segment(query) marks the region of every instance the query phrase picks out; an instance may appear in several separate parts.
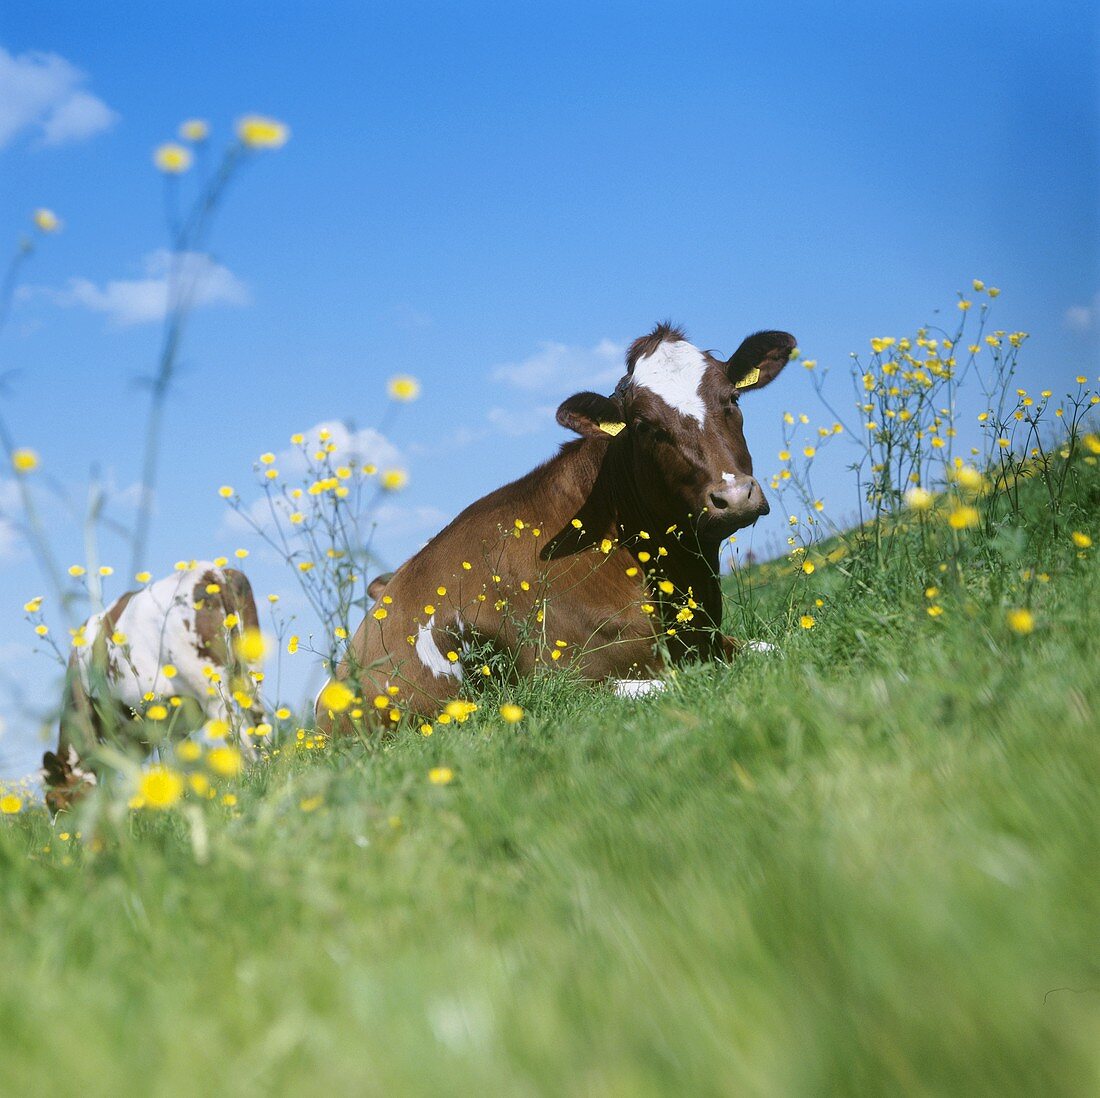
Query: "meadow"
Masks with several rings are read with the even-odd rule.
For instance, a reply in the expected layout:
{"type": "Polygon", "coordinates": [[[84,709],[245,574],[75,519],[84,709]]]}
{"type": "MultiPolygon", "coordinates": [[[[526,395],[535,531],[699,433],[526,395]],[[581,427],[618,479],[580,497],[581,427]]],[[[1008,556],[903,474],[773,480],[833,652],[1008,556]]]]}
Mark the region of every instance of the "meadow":
{"type": "Polygon", "coordinates": [[[235,776],[197,767],[187,798],[160,811],[105,794],[55,823],[29,803],[0,820],[0,1079],[5,1092],[70,1094],[288,1093],[433,1094],[1088,1094],[1100,1087],[1100,893],[1096,886],[1100,801],[1097,565],[1091,546],[1100,498],[1099,439],[1089,435],[1020,470],[1008,489],[971,486],[979,525],[918,496],[881,531],[873,523],[731,577],[728,625],[737,635],[773,641],[778,651],[680,670],[660,697],[628,702],[554,672],[521,686],[484,685],[475,713],[432,732],[324,744],[305,729],[235,776]],[[502,720],[500,703],[521,706],[522,720],[502,720]]]}

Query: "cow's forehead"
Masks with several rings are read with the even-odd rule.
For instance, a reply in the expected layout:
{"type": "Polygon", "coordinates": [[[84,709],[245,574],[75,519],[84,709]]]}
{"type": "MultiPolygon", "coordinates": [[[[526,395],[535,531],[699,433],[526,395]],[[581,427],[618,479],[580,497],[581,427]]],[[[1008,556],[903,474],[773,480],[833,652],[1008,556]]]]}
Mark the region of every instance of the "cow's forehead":
{"type": "Polygon", "coordinates": [[[663,399],[669,406],[683,415],[695,419],[702,427],[706,416],[705,402],[700,390],[706,372],[711,363],[709,357],[693,345],[684,340],[662,342],[653,352],[637,361],[632,372],[632,384],[646,389],[663,399]]]}

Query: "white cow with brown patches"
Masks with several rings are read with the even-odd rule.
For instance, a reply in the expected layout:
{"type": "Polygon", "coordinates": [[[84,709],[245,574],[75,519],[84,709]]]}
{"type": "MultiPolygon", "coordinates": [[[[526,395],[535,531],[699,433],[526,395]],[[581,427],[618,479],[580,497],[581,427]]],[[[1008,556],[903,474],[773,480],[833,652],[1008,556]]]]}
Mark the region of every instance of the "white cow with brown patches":
{"type": "MultiPolygon", "coordinates": [[[[235,718],[231,701],[234,680],[247,677],[248,668],[236,652],[236,641],[245,630],[258,628],[257,610],[249,582],[242,572],[207,562],[198,562],[138,591],[125,593],[103,612],[93,615],[81,629],[84,644],[74,647],[67,671],[57,752],[45,752],[43,764],[47,806],[54,812],[67,807],[97,780],[90,761],[98,744],[117,738],[150,746],[139,714],[146,708],[147,695],[179,698],[181,712],[173,722],[173,733],[185,734],[211,721],[222,721],[231,727],[242,722],[235,718]]],[[[264,716],[256,701],[247,710],[249,724],[257,724],[264,716]]],[[[250,756],[255,752],[245,736],[239,733],[241,751],[250,756]]]]}

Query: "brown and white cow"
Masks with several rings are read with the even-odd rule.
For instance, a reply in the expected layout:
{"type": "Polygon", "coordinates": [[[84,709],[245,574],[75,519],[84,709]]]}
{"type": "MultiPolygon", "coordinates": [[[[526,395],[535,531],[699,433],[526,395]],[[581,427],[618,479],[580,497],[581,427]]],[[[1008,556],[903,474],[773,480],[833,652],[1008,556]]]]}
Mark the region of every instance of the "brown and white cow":
{"type": "MultiPolygon", "coordinates": [[[[104,611],[91,616],[78,634],[67,668],[57,751],[43,754],[45,800],[52,813],[69,806],[96,781],[93,760],[96,747],[106,741],[150,746],[149,726],[139,716],[151,703],[176,698],[171,722],[172,736],[182,736],[216,719],[231,727],[243,723],[234,710],[233,693],[254,695],[245,661],[238,655],[236,641],[246,630],[258,628],[258,614],[250,585],[243,573],[208,562],[197,562],[137,591],[126,592],[104,611]]],[[[253,702],[242,714],[252,726],[264,719],[258,702],[253,702]]],[[[242,751],[251,756],[253,747],[238,729],[242,751]]]]}
{"type": "Polygon", "coordinates": [[[654,677],[671,662],[730,657],[740,645],[720,632],[722,609],[718,552],[724,539],[770,511],[744,438],[740,396],[771,383],[788,361],[796,341],[786,332],[766,331],[749,336],[727,362],[693,346],[680,330],[663,323],[629,347],[626,374],[610,397],[584,391],[567,399],[557,411],[558,422],[581,436],[536,470],[474,503],[396,572],[354,636],[334,677],[354,688],[359,701],[337,714],[325,702],[334,692],[321,691],[317,715],[319,728],[351,727],[349,716],[401,711],[430,716],[459,695],[465,674],[461,654],[471,646],[507,654],[517,675],[528,675],[541,665],[571,665],[587,679],[635,681],[654,677]]]}

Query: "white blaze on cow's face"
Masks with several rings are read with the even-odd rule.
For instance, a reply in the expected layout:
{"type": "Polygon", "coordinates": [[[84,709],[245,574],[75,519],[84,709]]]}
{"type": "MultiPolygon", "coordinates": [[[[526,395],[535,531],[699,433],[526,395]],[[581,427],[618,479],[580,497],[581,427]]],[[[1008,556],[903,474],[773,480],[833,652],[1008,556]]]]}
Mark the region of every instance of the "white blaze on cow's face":
{"type": "Polygon", "coordinates": [[[707,359],[700,350],[686,341],[662,342],[654,352],[641,359],[635,365],[631,381],[634,386],[644,388],[663,400],[671,409],[690,419],[694,419],[700,428],[704,426],[707,413],[706,404],[699,391],[709,364],[707,359]]]}

